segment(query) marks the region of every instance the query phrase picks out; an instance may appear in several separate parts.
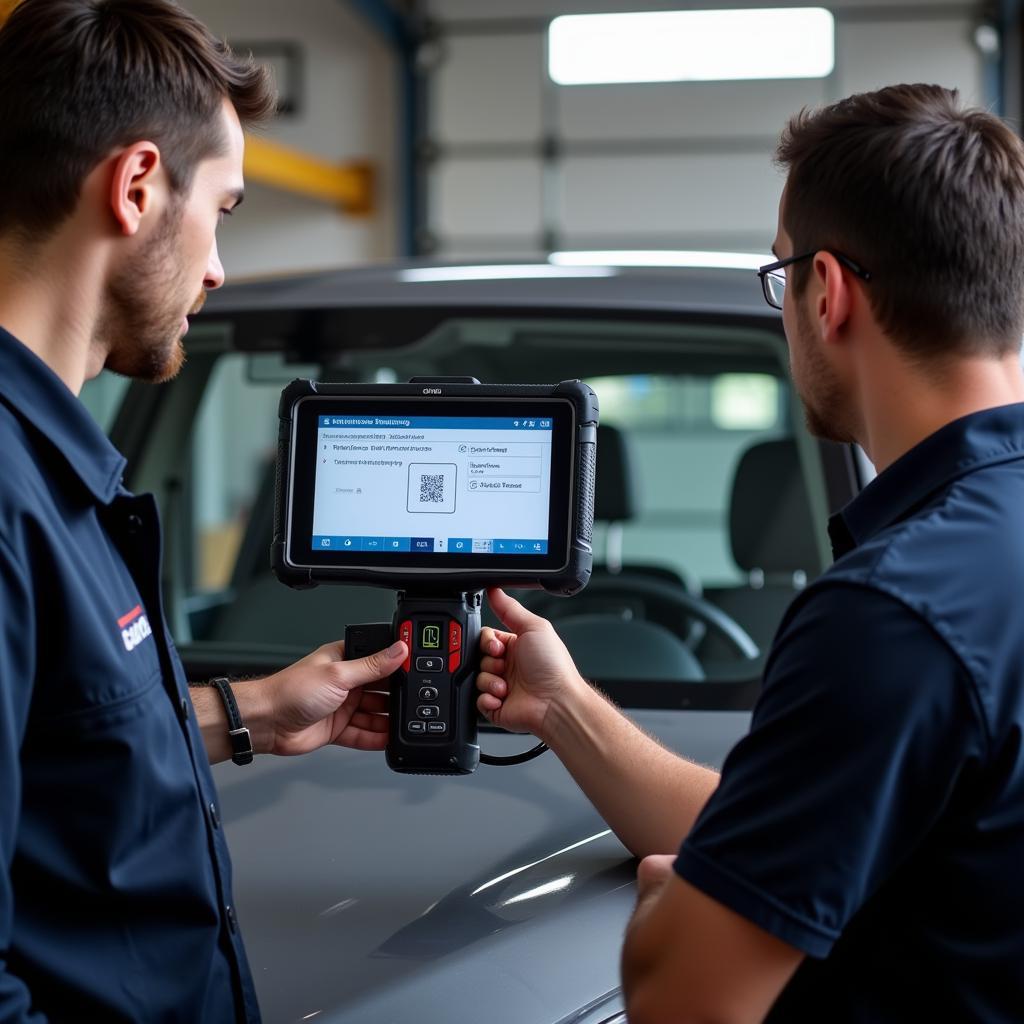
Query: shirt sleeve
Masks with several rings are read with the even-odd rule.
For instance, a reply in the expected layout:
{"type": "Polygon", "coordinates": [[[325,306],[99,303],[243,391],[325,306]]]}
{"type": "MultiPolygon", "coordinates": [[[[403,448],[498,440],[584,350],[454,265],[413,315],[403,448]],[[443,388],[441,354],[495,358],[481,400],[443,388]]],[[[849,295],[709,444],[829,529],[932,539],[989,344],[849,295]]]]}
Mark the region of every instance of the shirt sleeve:
{"type": "Polygon", "coordinates": [[[701,891],[808,955],[824,958],[847,923],[894,869],[907,859],[942,814],[966,765],[986,756],[987,742],[971,683],[959,660],[927,623],[896,599],[869,587],[830,583],[807,594],[774,647],[749,732],[726,757],[720,782],[682,846],[675,871],[701,891]]]}
{"type": "Polygon", "coordinates": [[[19,754],[27,723],[35,668],[35,632],[33,605],[28,582],[30,577],[13,554],[4,538],[0,535],[0,1024],[42,1024],[45,1018],[31,1011],[32,999],[26,984],[9,971],[8,960],[13,928],[14,901],[11,872],[16,843],[22,783],[19,754]]]}

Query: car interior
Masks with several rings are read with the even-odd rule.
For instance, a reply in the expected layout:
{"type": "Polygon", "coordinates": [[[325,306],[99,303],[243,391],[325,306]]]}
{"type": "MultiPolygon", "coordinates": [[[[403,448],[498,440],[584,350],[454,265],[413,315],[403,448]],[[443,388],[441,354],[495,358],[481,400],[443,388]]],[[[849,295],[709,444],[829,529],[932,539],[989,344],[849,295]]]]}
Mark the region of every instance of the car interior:
{"type": "Polygon", "coordinates": [[[347,623],[391,620],[395,593],[374,587],[334,586],[296,592],[278,582],[270,572],[278,398],[285,383],[298,376],[327,380],[395,382],[415,375],[472,372],[487,382],[531,382],[575,378],[584,364],[601,403],[595,500],[594,571],[586,590],[569,600],[533,590],[516,594],[528,607],[552,620],[584,675],[596,681],[719,681],[757,678],[770,640],[789,601],[824,567],[827,548],[815,509],[824,501],[815,444],[806,435],[791,396],[780,338],[772,333],[714,325],[505,320],[450,320],[425,337],[391,349],[340,346],[333,352],[237,351],[228,332],[211,324],[195,332],[186,368],[148,413],[146,441],[134,454],[132,487],[156,491],[165,520],[165,603],[177,642],[227,663],[244,652],[280,662],[343,635],[347,623]]]}

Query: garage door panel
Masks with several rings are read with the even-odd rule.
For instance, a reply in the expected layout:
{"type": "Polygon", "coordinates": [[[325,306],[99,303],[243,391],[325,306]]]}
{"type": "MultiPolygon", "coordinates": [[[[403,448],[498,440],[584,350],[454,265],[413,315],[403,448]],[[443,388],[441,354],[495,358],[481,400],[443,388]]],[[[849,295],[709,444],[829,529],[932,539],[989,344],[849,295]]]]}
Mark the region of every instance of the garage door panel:
{"type": "Polygon", "coordinates": [[[769,241],[775,234],[777,205],[784,181],[772,164],[770,152],[756,155],[706,155],[651,157],[580,158],[565,160],[562,181],[562,228],[569,233],[586,232],[598,226],[605,233],[628,234],[647,231],[661,235],[667,232],[763,232],[769,241]]]}
{"type": "Polygon", "coordinates": [[[471,237],[507,236],[536,238],[541,234],[541,191],[542,173],[540,161],[531,159],[478,160],[470,159],[449,159],[440,164],[432,178],[432,231],[441,236],[471,237]]]}
{"type": "Polygon", "coordinates": [[[983,104],[984,92],[981,61],[971,41],[974,25],[966,19],[915,22],[865,23],[852,22],[843,25],[837,35],[837,53],[835,97],[867,91],[900,82],[929,82],[960,89],[964,99],[973,104],[983,104]]]}
{"type": "Polygon", "coordinates": [[[771,139],[776,136],[793,112],[806,105],[819,105],[827,100],[824,80],[787,80],[771,82],[725,82],[565,87],[559,91],[560,122],[565,140],[642,139],[733,138],[740,136],[771,139]]]}
{"type": "Polygon", "coordinates": [[[444,42],[444,59],[436,75],[432,103],[434,136],[439,143],[528,141],[536,144],[542,133],[542,91],[545,72],[543,64],[544,42],[542,34],[525,35],[452,37],[444,42]]]}

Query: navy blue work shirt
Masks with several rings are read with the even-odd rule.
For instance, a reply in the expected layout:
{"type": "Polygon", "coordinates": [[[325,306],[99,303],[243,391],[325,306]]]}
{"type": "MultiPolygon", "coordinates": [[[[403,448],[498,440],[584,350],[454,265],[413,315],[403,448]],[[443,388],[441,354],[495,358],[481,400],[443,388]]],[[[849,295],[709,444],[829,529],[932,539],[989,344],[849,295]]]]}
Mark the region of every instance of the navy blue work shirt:
{"type": "Polygon", "coordinates": [[[970,415],[944,426],[883,471],[829,526],[837,561],[787,610],[772,648],[750,732],[728,755],[717,790],[682,846],[675,870],[695,887],[807,955],[769,1015],[769,1021],[882,1024],[908,1021],[1018,1022],[1024,1019],[1024,581],[1024,405],[1010,405],[970,415]]]}
{"type": "Polygon", "coordinates": [[[124,461],[63,382],[26,347],[0,328],[0,765],[0,1022],[79,1021],[226,1024],[260,1019],[232,903],[229,857],[217,814],[214,786],[179,660],[166,630],[160,598],[160,531],[154,498],[131,495],[120,485],[124,461]]]}

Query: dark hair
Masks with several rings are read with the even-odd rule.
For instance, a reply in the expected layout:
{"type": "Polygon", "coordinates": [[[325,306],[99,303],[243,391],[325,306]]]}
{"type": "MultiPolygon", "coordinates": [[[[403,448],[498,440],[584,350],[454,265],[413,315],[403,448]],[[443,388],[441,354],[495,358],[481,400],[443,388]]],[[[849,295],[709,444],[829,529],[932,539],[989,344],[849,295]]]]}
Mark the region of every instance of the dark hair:
{"type": "Polygon", "coordinates": [[[35,238],[55,229],[75,208],[84,179],[111,151],[145,139],[158,144],[173,189],[180,194],[189,190],[199,161],[223,152],[226,144],[219,116],[224,97],[232,103],[244,126],[260,122],[274,107],[273,89],[266,71],[250,59],[238,59],[194,17],[170,0],[22,0],[0,30],[0,233],[13,231],[35,238]]]}
{"type": "MultiPolygon", "coordinates": [[[[878,321],[897,345],[919,357],[948,354],[1003,355],[1018,348],[1024,323],[1024,147],[1016,134],[997,117],[982,110],[961,108],[956,90],[920,84],[895,86],[853,96],[817,111],[804,110],[790,121],[780,140],[776,159],[788,172],[782,221],[797,254],[826,247],[844,253],[872,273],[865,288],[878,321]]],[[[790,276],[798,293],[805,287],[810,271],[805,265],[790,276]]]]}

